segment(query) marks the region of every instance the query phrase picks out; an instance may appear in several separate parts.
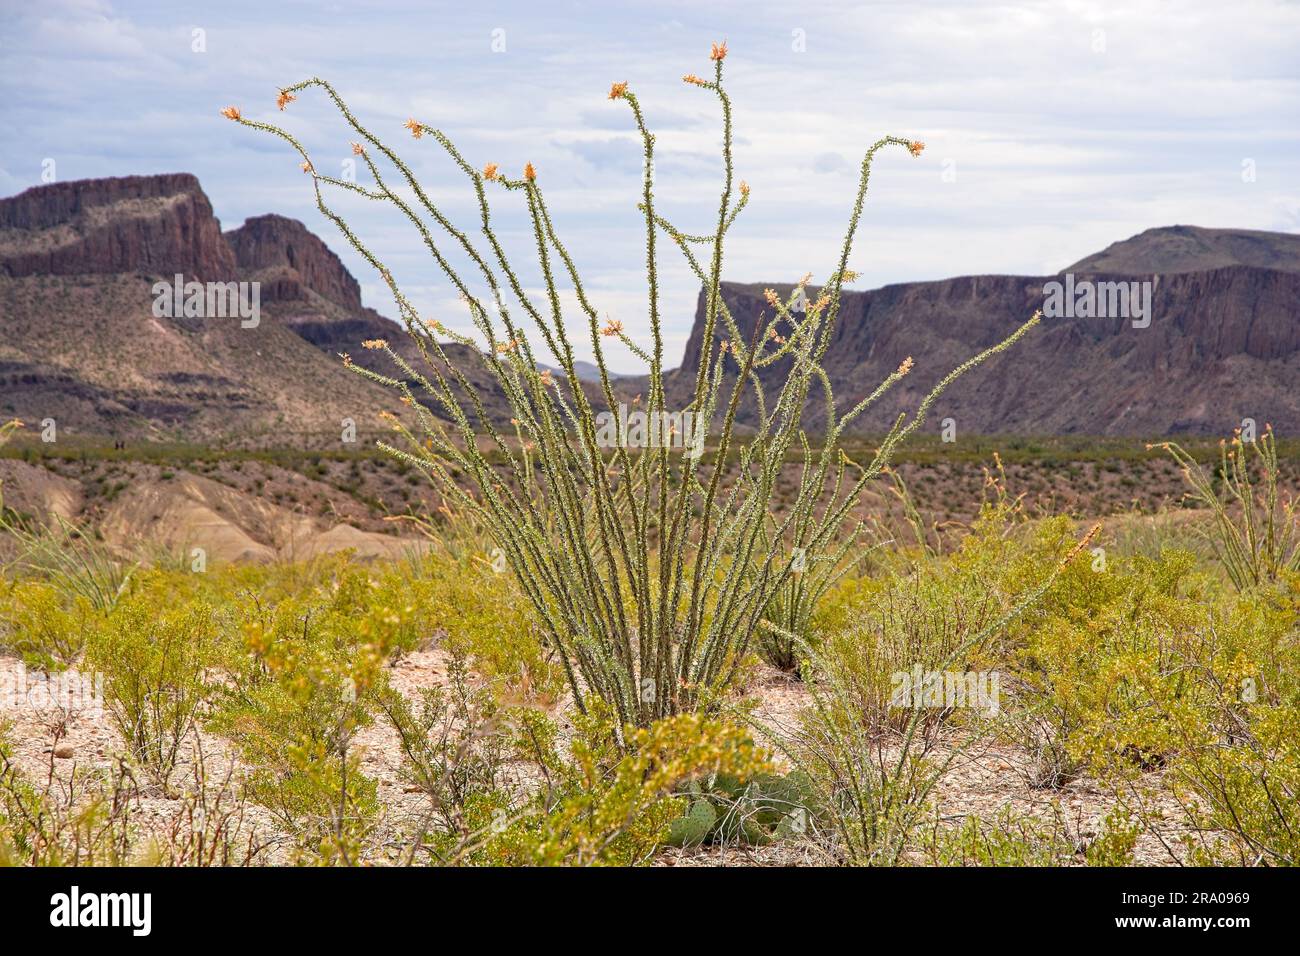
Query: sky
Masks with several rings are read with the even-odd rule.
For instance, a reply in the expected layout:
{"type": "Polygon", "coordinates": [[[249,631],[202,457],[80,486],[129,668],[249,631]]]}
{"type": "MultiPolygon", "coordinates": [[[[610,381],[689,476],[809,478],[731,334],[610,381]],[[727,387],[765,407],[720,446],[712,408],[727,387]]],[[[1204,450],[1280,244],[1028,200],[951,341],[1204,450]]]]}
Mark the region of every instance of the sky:
{"type": "MultiPolygon", "coordinates": [[[[725,279],[773,283],[828,275],[843,237],[864,149],[884,134],[924,141],[919,159],[900,149],[879,154],[851,267],[861,273],[856,288],[977,273],[1048,274],[1145,228],[1177,224],[1300,232],[1300,3],[1279,0],[956,2],[547,2],[114,2],[110,0],[0,0],[0,197],[44,181],[182,171],[197,174],[226,230],[268,211],[300,219],[338,253],[362,285],[364,303],[396,316],[387,288],[315,207],[310,185],[288,144],[223,119],[223,106],[282,125],[305,141],[319,170],[341,174],[355,137],[319,91],[308,91],[281,113],[274,102],[278,89],[315,75],[333,82],[362,123],[399,150],[436,202],[467,230],[478,226],[473,189],[429,137],[415,142],[402,125],[409,117],[444,131],[476,168],[492,161],[512,176],[533,162],[556,225],[597,308],[645,342],[649,326],[640,213],[641,147],[628,105],[607,97],[611,82],[628,82],[656,135],[656,203],[683,232],[710,232],[722,183],[718,99],[681,81],[684,73],[710,74],[709,45],[726,39],[725,80],[734,104],[736,174],[751,186],[751,199],[728,239],[725,279]]],[[[421,312],[465,332],[470,318],[405,219],[361,197],[335,194],[330,200],[388,266],[421,312]]],[[[672,366],[688,337],[699,287],[671,245],[661,245],[665,353],[672,366]]],[[[521,263],[536,258],[519,195],[494,194],[497,227],[521,263]]],[[[612,368],[637,372],[637,360],[619,346],[609,353],[612,368]]],[[[520,267],[530,289],[539,282],[536,268],[520,267]]]]}

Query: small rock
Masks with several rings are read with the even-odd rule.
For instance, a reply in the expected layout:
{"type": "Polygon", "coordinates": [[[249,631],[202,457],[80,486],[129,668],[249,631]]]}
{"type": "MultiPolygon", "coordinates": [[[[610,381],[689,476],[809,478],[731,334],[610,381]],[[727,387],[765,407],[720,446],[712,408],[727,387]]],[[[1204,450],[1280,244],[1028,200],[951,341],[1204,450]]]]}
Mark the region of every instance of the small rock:
{"type": "Polygon", "coordinates": [[[75,747],[70,744],[64,743],[56,746],[53,750],[53,756],[58,759],[71,759],[75,754],[75,747]]]}

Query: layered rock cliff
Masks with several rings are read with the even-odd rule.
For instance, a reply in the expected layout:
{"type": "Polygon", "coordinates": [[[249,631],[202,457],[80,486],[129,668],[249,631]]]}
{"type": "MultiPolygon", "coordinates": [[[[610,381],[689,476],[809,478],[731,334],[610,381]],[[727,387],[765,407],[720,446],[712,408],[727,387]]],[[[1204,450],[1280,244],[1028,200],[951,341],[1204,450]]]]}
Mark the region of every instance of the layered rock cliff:
{"type": "Polygon", "coordinates": [[[178,272],[200,281],[230,280],[237,273],[235,257],[195,176],[181,173],[156,176],[136,176],[67,182],[32,188],[14,197],[0,200],[0,276],[75,275],[144,272],[168,275],[178,272]]]}
{"type": "MultiPolygon", "coordinates": [[[[1144,258],[1174,266],[1166,253],[1181,241],[1176,228],[1151,232],[1122,251],[1123,272],[1103,273],[1072,267],[1076,282],[1151,282],[1151,322],[1140,328],[1129,318],[1049,317],[1014,349],[963,376],[935,405],[931,424],[951,416],[959,429],[981,433],[1067,433],[1161,435],[1175,432],[1230,433],[1246,416],[1293,434],[1300,433],[1300,242],[1287,234],[1253,233],[1242,239],[1219,229],[1211,254],[1218,266],[1194,269],[1205,249],[1173,271],[1142,270],[1144,258]],[[1234,247],[1254,261],[1272,261],[1272,267],[1230,262],[1234,247]]],[[[883,431],[900,412],[912,410],[933,384],[966,359],[997,343],[1045,303],[1045,286],[1061,276],[986,276],[893,285],[846,295],[825,363],[841,407],[854,405],[911,355],[916,369],[861,420],[862,431],[883,431]]],[[[726,284],[723,298],[747,338],[759,316],[771,316],[761,285],[726,284]]],[[[705,301],[701,295],[682,368],[695,369],[702,346],[705,301]]],[[[786,361],[764,371],[767,389],[777,390],[791,368],[786,361]]],[[[689,376],[676,372],[669,385],[676,402],[689,400],[689,376]]],[[[754,405],[746,400],[740,420],[753,421],[754,405]]],[[[1104,260],[1120,265],[1119,253],[1104,260]]],[[[784,295],[791,286],[775,286],[784,295]]]]}
{"type": "MultiPolygon", "coordinates": [[[[331,249],[300,222],[277,215],[258,216],[224,234],[197,180],[186,173],[70,182],[38,187],[0,202],[0,415],[57,419],[77,432],[194,440],[255,433],[291,443],[300,432],[337,430],[343,417],[359,422],[394,403],[392,393],[342,368],[337,352],[389,374],[394,371],[382,354],[358,348],[366,339],[385,338],[418,368],[421,359],[398,325],[362,305],[359,284],[331,249]],[[152,283],[179,273],[195,281],[257,281],[264,319],[251,330],[232,320],[161,319],[152,314],[152,283]]],[[[965,375],[935,406],[931,424],[953,417],[959,431],[986,433],[1060,433],[1158,435],[1182,431],[1227,433],[1246,416],[1300,434],[1300,237],[1287,234],[1177,226],[1151,230],[1114,245],[1066,270],[1082,281],[1151,282],[1151,324],[1141,328],[1126,318],[1050,317],[1016,349],[965,375]]],[[[990,275],[894,285],[848,294],[825,362],[842,407],[857,402],[910,355],[915,371],[860,422],[863,431],[881,431],[900,411],[910,411],[946,372],[1004,337],[1044,303],[1044,286],[1060,277],[990,275]]],[[[511,412],[475,349],[449,345],[448,351],[494,419],[509,419],[511,412]]],[[[762,285],[725,284],[724,299],[747,336],[766,312],[762,285]]],[[[694,383],[689,372],[668,374],[670,404],[684,408],[694,383]]],[[[702,298],[681,368],[693,369],[702,347],[702,298]]],[[[789,372],[789,364],[768,369],[763,378],[774,391],[789,372]]],[[[638,379],[626,379],[629,396],[641,390],[638,379]]],[[[746,400],[741,417],[752,422],[753,404],[746,400]]]]}

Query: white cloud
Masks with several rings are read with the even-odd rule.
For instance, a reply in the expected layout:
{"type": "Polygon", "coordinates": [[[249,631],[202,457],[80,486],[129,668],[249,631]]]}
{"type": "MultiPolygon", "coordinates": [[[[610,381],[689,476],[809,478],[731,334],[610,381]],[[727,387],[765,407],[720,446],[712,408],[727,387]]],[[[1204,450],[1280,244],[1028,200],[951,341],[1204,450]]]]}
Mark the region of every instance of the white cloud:
{"type": "MultiPolygon", "coordinates": [[[[229,103],[292,128],[330,166],[346,157],[352,134],[315,90],[281,114],[272,105],[277,87],[314,75],[333,80],[363,123],[399,146],[440,206],[476,237],[477,211],[467,183],[430,139],[413,143],[399,126],[409,114],[447,131],[475,167],[491,161],[510,171],[536,163],[553,217],[600,307],[645,334],[639,142],[626,104],[605,99],[611,81],[629,81],[656,132],[658,207],[684,230],[709,230],[720,183],[716,97],[680,83],[683,72],[708,73],[708,43],[729,39],[728,78],[735,109],[737,175],[753,185],[753,198],[728,247],[726,275],[741,281],[780,281],[828,270],[840,243],[863,149],[886,132],[924,139],[929,148],[919,161],[900,151],[879,157],[853,264],[865,274],[860,287],[968,273],[1051,271],[1145,228],[1176,223],[1296,230],[1300,221],[1293,185],[1299,181],[1300,6],[1283,1],[1038,0],[977,6],[960,0],[873,3],[665,2],[636,12],[608,5],[369,3],[314,7],[235,0],[221,4],[55,0],[9,14],[0,39],[0,189],[9,194],[39,182],[42,158],[55,157],[62,179],[184,169],[198,174],[226,227],[270,211],[301,218],[336,250],[362,282],[366,302],[393,315],[382,286],[316,208],[289,146],[224,122],[216,112],[229,103]],[[1243,184],[1239,168],[1246,157],[1256,163],[1257,181],[1243,184]],[[506,29],[506,53],[490,51],[495,28],[506,29]],[[195,27],[206,30],[207,52],[190,50],[195,27]]],[[[356,197],[338,199],[370,246],[415,288],[420,307],[455,317],[464,311],[406,224],[356,197]]],[[[693,318],[697,285],[665,241],[662,291],[668,353],[675,361],[693,318]]],[[[502,233],[524,257],[531,255],[531,234],[519,195],[496,195],[502,233]]]]}

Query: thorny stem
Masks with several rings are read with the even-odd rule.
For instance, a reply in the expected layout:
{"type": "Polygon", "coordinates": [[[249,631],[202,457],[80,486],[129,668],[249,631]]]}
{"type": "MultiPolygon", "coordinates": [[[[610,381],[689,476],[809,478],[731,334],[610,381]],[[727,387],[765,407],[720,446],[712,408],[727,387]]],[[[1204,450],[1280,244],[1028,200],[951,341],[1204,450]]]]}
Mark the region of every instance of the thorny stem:
{"type": "Polygon", "coordinates": [[[591,693],[611,704],[621,724],[640,725],[717,700],[792,575],[791,549],[803,548],[809,561],[841,561],[861,528],[848,517],[866,486],[886,468],[896,447],[920,426],[937,398],[956,377],[1014,344],[1039,320],[1036,315],[1003,341],[955,369],[927,395],[911,418],[899,415],[870,461],[846,480],[845,429],[909,372],[911,359],[849,410],[838,410],[822,360],[831,342],[875,156],[887,146],[902,146],[918,156],[923,144],[890,135],[867,149],[838,261],[815,303],[799,310],[810,276],[784,300],[770,292],[771,319],[758,318],[747,341],[722,296],[725,239],[749,199],[749,186],[734,183],[732,104],[723,86],[724,46],[715,48],[713,79],[684,78],[717,96],[721,107],[723,181],[712,233],[684,233],[655,211],[654,142],[638,98],[625,83],[614,84],[609,98],[627,101],[641,141],[645,166],[638,209],[644,217],[650,350],[645,350],[612,319],[603,328],[573,260],[559,238],[531,163],[519,180],[471,167],[444,133],[411,119],[406,125],[416,139],[432,138],[470,181],[478,202],[483,251],[434,202],[403,160],[360,123],[331,84],[313,77],[281,92],[321,88],[359,139],[354,145],[374,180],[372,187],[319,175],[300,141],[282,128],[225,110],[227,117],[284,139],[300,154],[321,211],[383,279],[425,367],[418,370],[386,342],[365,343],[391,358],[400,377],[385,376],[343,359],[358,374],[394,389],[410,413],[387,417],[398,439],[379,446],[424,472],[446,500],[485,524],[529,600],[560,660],[580,710],[591,693]],[[465,303],[481,341],[421,317],[384,263],[328,204],[322,186],[335,187],[396,208],[412,225],[440,271],[465,303]],[[656,234],[666,232],[703,286],[705,310],[698,364],[672,377],[689,396],[684,408],[668,413],[656,234]],[[600,416],[620,407],[601,340],[614,337],[650,367],[645,409],[652,440],[639,454],[601,436],[600,416]],[[489,183],[525,200],[544,289],[539,302],[526,290],[492,225],[489,183]],[[510,406],[514,436],[503,435],[458,356],[437,337],[474,350],[510,406]],[[583,388],[561,293],[560,277],[566,275],[585,323],[599,376],[598,386],[583,388]],[[777,482],[797,441],[803,464],[794,501],[780,519],[772,511],[777,482]],[[814,453],[802,420],[814,384],[825,394],[822,446],[814,453]],[[488,289],[488,303],[479,300],[442,245],[448,239],[488,289]],[[534,331],[564,378],[540,371],[529,331],[534,331]],[[752,390],[755,424],[743,439],[738,432],[744,391],[752,390]],[[790,363],[769,397],[759,372],[779,361],[790,363]],[[371,151],[395,168],[399,186],[389,186],[371,151]],[[664,423],[674,422],[686,453],[675,454],[664,423]],[[689,446],[688,429],[707,439],[713,450],[689,446]],[[692,247],[708,246],[707,263],[692,247]]]}

